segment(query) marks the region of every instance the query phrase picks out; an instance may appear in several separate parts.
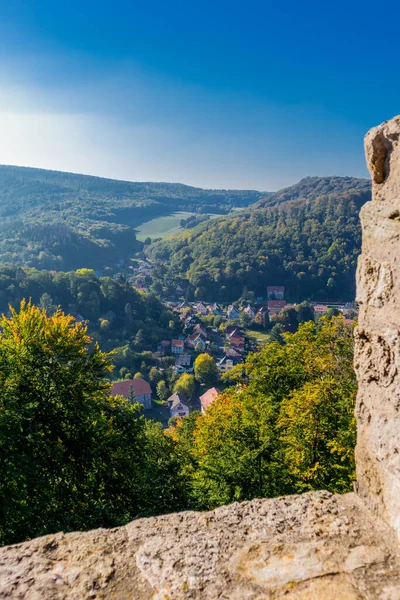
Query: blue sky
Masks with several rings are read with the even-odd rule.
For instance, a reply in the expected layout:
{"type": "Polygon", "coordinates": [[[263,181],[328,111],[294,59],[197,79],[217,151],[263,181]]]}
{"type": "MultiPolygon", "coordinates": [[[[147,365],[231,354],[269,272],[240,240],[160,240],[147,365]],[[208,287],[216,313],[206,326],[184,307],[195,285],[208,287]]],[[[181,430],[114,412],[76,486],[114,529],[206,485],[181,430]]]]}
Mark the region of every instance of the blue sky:
{"type": "Polygon", "coordinates": [[[386,2],[380,15],[376,3],[359,2],[273,1],[219,1],[93,1],[0,0],[0,163],[44,167],[132,180],[177,181],[204,187],[255,188],[269,191],[291,184],[308,175],[344,175],[367,176],[363,154],[362,139],[367,129],[400,112],[399,48],[396,29],[400,13],[399,3],[386,2]]]}

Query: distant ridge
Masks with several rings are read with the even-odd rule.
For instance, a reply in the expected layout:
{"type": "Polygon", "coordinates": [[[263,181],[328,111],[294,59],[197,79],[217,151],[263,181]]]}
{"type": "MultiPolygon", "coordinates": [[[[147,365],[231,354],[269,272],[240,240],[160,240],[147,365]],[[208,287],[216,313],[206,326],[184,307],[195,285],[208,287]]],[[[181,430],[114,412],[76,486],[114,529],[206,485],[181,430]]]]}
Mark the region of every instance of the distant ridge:
{"type": "Polygon", "coordinates": [[[82,267],[100,268],[106,264],[128,258],[142,247],[136,240],[135,227],[151,219],[181,211],[203,214],[210,213],[227,214],[234,208],[243,208],[259,200],[264,194],[258,191],[246,190],[204,190],[182,184],[120,181],[94,176],[26,167],[0,165],[0,262],[4,262],[41,268],[66,270],[82,267]]]}
{"type": "Polygon", "coordinates": [[[354,300],[356,260],[361,248],[361,230],[359,220],[359,211],[362,205],[371,198],[371,185],[368,180],[348,177],[307,177],[295,185],[267,196],[237,215],[228,216],[199,226],[185,233],[152,245],[145,250],[151,258],[165,261],[169,272],[182,287],[186,287],[188,296],[206,300],[233,301],[250,291],[256,296],[266,297],[266,285],[285,285],[288,300],[312,299],[316,300],[337,299],[354,300]]]}

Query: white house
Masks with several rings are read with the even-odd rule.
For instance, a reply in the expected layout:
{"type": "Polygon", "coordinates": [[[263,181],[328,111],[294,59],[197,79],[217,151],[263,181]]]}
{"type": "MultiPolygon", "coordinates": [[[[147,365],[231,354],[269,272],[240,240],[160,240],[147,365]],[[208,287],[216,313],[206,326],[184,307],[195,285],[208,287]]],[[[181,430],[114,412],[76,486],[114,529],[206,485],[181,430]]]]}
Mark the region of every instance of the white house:
{"type": "Polygon", "coordinates": [[[176,417],[176,416],[180,417],[189,416],[189,407],[185,404],[186,400],[184,396],[178,392],[173,393],[168,399],[168,403],[170,411],[171,417],[176,417]]]}
{"type": "Polygon", "coordinates": [[[173,339],[171,343],[171,352],[174,354],[182,354],[184,350],[184,340],[178,339],[173,339]]]}
{"type": "Polygon", "coordinates": [[[208,310],[206,306],[201,302],[200,302],[193,307],[195,312],[200,314],[202,315],[206,315],[208,312],[208,310]]]}

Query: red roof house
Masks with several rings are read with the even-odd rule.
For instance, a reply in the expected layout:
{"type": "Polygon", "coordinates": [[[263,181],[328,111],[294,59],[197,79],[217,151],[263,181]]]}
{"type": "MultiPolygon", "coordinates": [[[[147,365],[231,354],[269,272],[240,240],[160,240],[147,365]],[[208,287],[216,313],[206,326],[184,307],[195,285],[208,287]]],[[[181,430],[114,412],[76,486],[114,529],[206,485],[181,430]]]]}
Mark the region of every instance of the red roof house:
{"type": "Polygon", "coordinates": [[[220,392],[217,388],[213,387],[209,389],[201,396],[200,397],[201,407],[201,411],[204,413],[209,407],[216,398],[220,392]]]}
{"type": "Polygon", "coordinates": [[[126,398],[130,397],[129,396],[131,386],[135,395],[135,400],[139,403],[143,405],[145,409],[151,409],[151,388],[148,382],[141,378],[137,378],[133,379],[130,379],[114,383],[109,393],[113,396],[120,395],[126,398]]]}
{"type": "Polygon", "coordinates": [[[286,301],[284,300],[269,300],[268,303],[268,309],[270,314],[276,314],[280,312],[286,305],[286,301]]]}

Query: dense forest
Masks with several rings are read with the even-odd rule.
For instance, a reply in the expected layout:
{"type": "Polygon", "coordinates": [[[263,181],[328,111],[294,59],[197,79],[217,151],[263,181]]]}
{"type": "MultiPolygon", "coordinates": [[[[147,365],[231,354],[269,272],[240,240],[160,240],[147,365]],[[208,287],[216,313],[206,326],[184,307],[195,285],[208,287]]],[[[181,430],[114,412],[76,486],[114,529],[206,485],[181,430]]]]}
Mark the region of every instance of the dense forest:
{"type": "Polygon", "coordinates": [[[303,323],[295,334],[285,333],[283,343],[269,342],[260,353],[250,354],[245,365],[239,365],[228,376],[240,383],[227,388],[204,414],[196,413],[175,421],[165,432],[160,425],[141,417],[134,403],[109,395],[110,358],[90,338],[85,327],[59,311],[52,315],[23,301],[20,308],[0,317],[0,495],[0,543],[13,543],[48,533],[124,524],[133,518],[187,509],[207,509],[235,501],[320,489],[342,493],[352,489],[354,477],[354,454],[355,432],[354,403],[356,384],[352,363],[353,351],[352,329],[342,318],[303,323]]]}
{"type": "Polygon", "coordinates": [[[59,307],[76,318],[88,323],[90,336],[101,344],[102,351],[115,351],[114,362],[118,369],[127,365],[135,366],[138,371],[146,356],[146,351],[153,350],[161,339],[181,332],[181,326],[176,315],[163,304],[153,294],[144,294],[137,291],[120,276],[117,281],[109,277],[98,277],[93,270],[83,269],[73,272],[52,272],[0,264],[0,313],[7,313],[9,305],[17,306],[21,300],[26,299],[45,310],[50,316],[59,307]]]}
{"type": "Polygon", "coordinates": [[[371,189],[369,180],[344,177],[305,178],[296,185],[268,196],[249,209],[233,215],[207,222],[176,236],[153,244],[145,249],[149,257],[165,264],[156,271],[162,285],[173,281],[185,288],[188,299],[198,298],[206,300],[232,301],[242,296],[244,291],[250,290],[265,298],[267,285],[284,285],[288,299],[297,300],[308,298],[314,300],[353,300],[355,293],[355,273],[357,257],[361,248],[360,207],[370,199],[371,189]]]}
{"type": "Polygon", "coordinates": [[[259,200],[264,195],[255,191],[205,190],[180,184],[162,183],[134,183],[76,174],[13,166],[0,166],[0,261],[39,268],[65,270],[85,267],[100,268],[130,257],[143,246],[136,240],[134,228],[146,221],[178,211],[188,211],[201,214],[208,213],[226,214],[234,207],[245,207],[259,200]]]}

